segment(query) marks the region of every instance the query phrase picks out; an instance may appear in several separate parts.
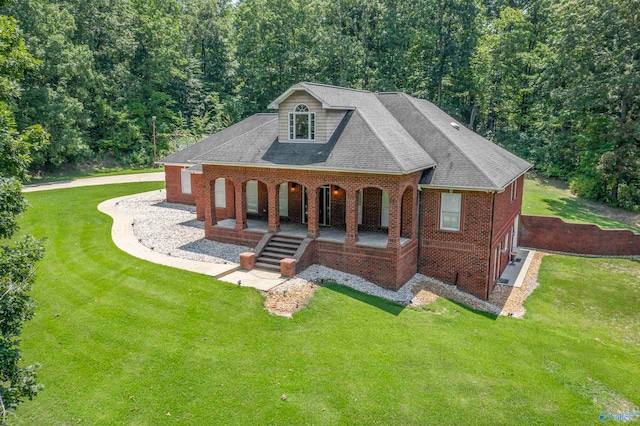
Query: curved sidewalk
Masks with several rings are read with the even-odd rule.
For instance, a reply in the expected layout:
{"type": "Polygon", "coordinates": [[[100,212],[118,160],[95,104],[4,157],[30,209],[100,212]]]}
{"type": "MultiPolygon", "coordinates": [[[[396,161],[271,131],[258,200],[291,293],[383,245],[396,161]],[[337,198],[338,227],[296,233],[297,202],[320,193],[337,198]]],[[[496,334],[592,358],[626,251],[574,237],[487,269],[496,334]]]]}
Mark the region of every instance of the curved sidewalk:
{"type": "Polygon", "coordinates": [[[217,278],[230,283],[255,288],[262,291],[267,291],[279,285],[286,280],[277,273],[257,270],[241,271],[238,263],[228,264],[216,264],[185,259],[162,254],[150,249],[139,242],[135,235],[133,226],[134,218],[118,209],[117,205],[121,200],[141,195],[133,194],[104,201],[98,205],[98,210],[112,217],[113,221],[111,236],[116,246],[123,251],[135,257],[154,263],[198,273],[217,278]]]}
{"type": "Polygon", "coordinates": [[[50,190],[69,188],[100,185],[123,183],[148,182],[163,181],[165,180],[165,172],[155,172],[153,173],[145,173],[121,175],[97,177],[91,178],[83,178],[69,181],[55,182],[41,184],[25,185],[22,190],[24,192],[32,192],[50,190]]]}
{"type": "Polygon", "coordinates": [[[113,241],[118,248],[127,253],[138,258],[154,263],[186,270],[218,278],[240,269],[238,264],[217,264],[201,262],[170,256],[156,252],[145,246],[139,242],[134,233],[133,224],[134,218],[117,208],[117,203],[122,200],[132,197],[132,195],[128,195],[104,201],[97,206],[98,210],[112,217],[113,223],[111,235],[113,241]]]}

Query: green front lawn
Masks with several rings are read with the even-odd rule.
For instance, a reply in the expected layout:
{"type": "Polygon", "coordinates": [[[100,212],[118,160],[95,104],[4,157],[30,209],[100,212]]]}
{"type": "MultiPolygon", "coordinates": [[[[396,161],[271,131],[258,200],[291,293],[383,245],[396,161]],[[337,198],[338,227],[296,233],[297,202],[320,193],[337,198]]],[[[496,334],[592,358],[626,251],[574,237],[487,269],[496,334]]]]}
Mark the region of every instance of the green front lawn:
{"type": "Polygon", "coordinates": [[[25,328],[22,345],[26,362],[41,362],[40,378],[46,387],[42,394],[20,406],[13,424],[39,425],[76,424],[321,424],[597,424],[600,411],[630,410],[640,404],[640,262],[630,260],[592,259],[557,256],[544,258],[539,287],[528,300],[525,320],[481,314],[444,299],[423,308],[405,308],[339,287],[320,288],[305,309],[288,319],[270,315],[263,307],[263,299],[259,291],[223,283],[210,278],[141,261],[118,250],[110,240],[111,219],[95,210],[98,203],[104,199],[163,187],[161,182],[79,188],[27,194],[31,207],[22,221],[23,230],[48,238],[46,258],[41,262],[33,294],[38,304],[37,315],[25,328]]]}
{"type": "Polygon", "coordinates": [[[522,214],[535,215],[558,216],[567,222],[586,223],[595,224],[604,229],[629,229],[636,232],[640,232],[640,214],[626,211],[621,209],[611,208],[603,204],[594,202],[577,197],[561,182],[528,174],[525,180],[522,209],[522,214]]]}

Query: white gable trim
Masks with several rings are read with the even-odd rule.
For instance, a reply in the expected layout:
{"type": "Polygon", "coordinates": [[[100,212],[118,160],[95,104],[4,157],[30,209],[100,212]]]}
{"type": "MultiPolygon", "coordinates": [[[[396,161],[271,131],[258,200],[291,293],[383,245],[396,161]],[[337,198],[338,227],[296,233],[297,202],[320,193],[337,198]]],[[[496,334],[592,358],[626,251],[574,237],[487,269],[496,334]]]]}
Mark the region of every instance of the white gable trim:
{"type": "Polygon", "coordinates": [[[279,109],[279,104],[286,100],[290,96],[297,91],[303,91],[307,93],[317,100],[322,104],[322,109],[354,110],[354,107],[331,105],[329,104],[319,96],[311,90],[309,88],[300,86],[301,87],[291,87],[270,104],[268,105],[267,109],[279,109]]]}

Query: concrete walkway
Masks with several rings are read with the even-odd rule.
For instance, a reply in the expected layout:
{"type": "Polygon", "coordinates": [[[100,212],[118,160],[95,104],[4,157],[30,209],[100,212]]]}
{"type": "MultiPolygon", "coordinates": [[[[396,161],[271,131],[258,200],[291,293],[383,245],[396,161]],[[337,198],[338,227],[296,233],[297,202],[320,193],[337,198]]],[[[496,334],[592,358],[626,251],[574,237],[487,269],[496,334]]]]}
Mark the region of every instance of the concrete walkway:
{"type": "Polygon", "coordinates": [[[131,255],[150,262],[173,267],[199,273],[217,278],[226,275],[239,269],[239,264],[217,264],[201,262],[174,257],[158,253],[145,246],[139,242],[134,233],[133,226],[133,218],[116,207],[118,202],[133,196],[129,195],[111,199],[103,202],[98,205],[98,210],[112,217],[113,223],[111,235],[114,242],[119,249],[131,255]]]}
{"type": "Polygon", "coordinates": [[[283,283],[286,279],[281,277],[279,273],[258,270],[240,271],[238,263],[218,264],[190,260],[159,253],[154,251],[140,243],[134,234],[133,217],[117,208],[117,203],[124,199],[141,195],[136,194],[111,199],[98,204],[98,210],[112,217],[113,223],[111,235],[116,246],[123,251],[133,256],[150,262],[211,276],[233,284],[255,288],[262,291],[267,291],[283,283]]]}
{"type": "Polygon", "coordinates": [[[69,188],[100,185],[123,183],[148,182],[163,181],[165,180],[165,172],[157,172],[155,173],[145,173],[109,176],[90,178],[83,178],[75,180],[28,185],[23,186],[23,192],[30,192],[50,190],[69,188]]]}
{"type": "MultiPolygon", "coordinates": [[[[246,271],[240,271],[238,263],[226,264],[216,264],[185,259],[174,257],[156,252],[140,243],[136,237],[132,226],[133,218],[117,208],[117,202],[140,194],[126,196],[114,198],[103,202],[98,205],[98,210],[112,217],[113,221],[111,236],[116,246],[123,251],[133,256],[150,262],[211,276],[233,284],[255,288],[262,291],[267,291],[283,283],[286,279],[281,277],[279,273],[258,270],[246,271]]],[[[87,178],[68,181],[29,185],[23,186],[23,192],[31,192],[69,188],[110,184],[144,182],[165,181],[165,172],[158,172],[87,178]]]]}

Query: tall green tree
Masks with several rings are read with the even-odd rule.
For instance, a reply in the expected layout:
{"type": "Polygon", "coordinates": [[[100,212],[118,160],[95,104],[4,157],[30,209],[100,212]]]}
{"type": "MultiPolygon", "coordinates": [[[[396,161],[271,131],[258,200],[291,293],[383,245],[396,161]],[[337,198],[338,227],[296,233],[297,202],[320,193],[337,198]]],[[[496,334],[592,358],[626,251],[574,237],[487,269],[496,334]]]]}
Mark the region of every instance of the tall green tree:
{"type": "Polygon", "coordinates": [[[572,189],[581,195],[627,207],[640,209],[640,3],[636,1],[610,0],[571,0],[557,4],[553,12],[555,29],[552,47],[558,57],[550,72],[550,77],[556,81],[556,88],[551,93],[555,108],[554,120],[556,128],[568,135],[563,138],[575,148],[576,168],[571,170],[568,177],[572,180],[572,189]]]}
{"type": "MultiPolygon", "coordinates": [[[[33,126],[21,132],[17,132],[14,117],[15,102],[20,92],[19,82],[24,73],[35,68],[39,63],[28,54],[13,17],[0,16],[0,240],[11,238],[17,230],[17,217],[27,207],[21,191],[21,180],[26,178],[32,152],[45,144],[47,137],[40,126],[33,126]]],[[[34,305],[29,293],[34,277],[35,262],[43,256],[43,244],[29,235],[11,245],[0,244],[0,423],[5,424],[8,415],[26,398],[32,398],[42,388],[37,383],[35,366],[22,366],[19,345],[23,323],[33,317],[34,305]]]]}
{"type": "Polygon", "coordinates": [[[41,123],[51,136],[52,143],[44,150],[36,155],[34,166],[41,168],[57,167],[68,162],[81,162],[87,159],[91,153],[88,131],[91,125],[91,118],[87,108],[91,101],[91,88],[96,84],[93,71],[92,54],[87,45],[74,44],[76,28],[74,17],[67,9],[44,0],[25,0],[17,3],[10,11],[18,17],[29,51],[43,63],[39,73],[26,76],[23,84],[25,88],[19,102],[17,119],[20,127],[24,128],[34,123],[41,123]]]}

